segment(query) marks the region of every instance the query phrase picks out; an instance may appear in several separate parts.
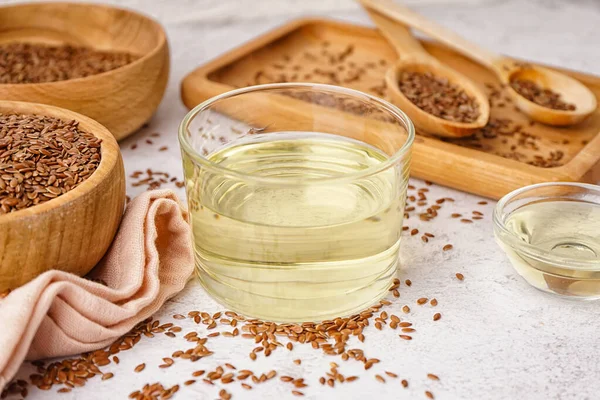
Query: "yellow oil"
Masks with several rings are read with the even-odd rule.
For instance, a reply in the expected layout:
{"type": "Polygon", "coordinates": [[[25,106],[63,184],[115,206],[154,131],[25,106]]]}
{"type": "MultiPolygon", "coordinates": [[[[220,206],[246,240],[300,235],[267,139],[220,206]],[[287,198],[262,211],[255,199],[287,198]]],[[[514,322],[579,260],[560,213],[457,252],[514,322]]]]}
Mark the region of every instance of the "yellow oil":
{"type": "Polygon", "coordinates": [[[517,271],[534,286],[542,290],[568,296],[589,299],[600,298],[600,205],[581,201],[544,201],[526,205],[513,212],[504,223],[507,229],[520,237],[522,241],[545,251],[548,260],[537,259],[522,252],[518,248],[513,248],[503,245],[517,271]],[[573,265],[579,261],[585,262],[587,267],[573,265]]]}
{"type": "Polygon", "coordinates": [[[207,156],[211,162],[229,170],[262,178],[279,178],[271,181],[253,181],[240,176],[202,167],[185,156],[188,200],[195,243],[195,251],[198,275],[206,289],[229,308],[249,316],[276,321],[316,321],[354,313],[368,306],[385,295],[396,271],[407,182],[406,168],[392,167],[365,177],[350,179],[348,175],[384,163],[389,157],[377,149],[364,143],[338,136],[318,133],[268,133],[239,140],[207,156]],[[323,178],[343,178],[338,182],[321,182],[323,178]]]}

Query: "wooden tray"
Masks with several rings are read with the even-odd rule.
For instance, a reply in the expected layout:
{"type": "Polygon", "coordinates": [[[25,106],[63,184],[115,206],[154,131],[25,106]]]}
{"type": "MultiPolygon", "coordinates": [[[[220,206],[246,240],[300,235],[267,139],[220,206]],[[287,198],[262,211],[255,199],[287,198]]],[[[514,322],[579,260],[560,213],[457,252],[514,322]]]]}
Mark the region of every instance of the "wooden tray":
{"type": "MultiPolygon", "coordinates": [[[[600,111],[596,111],[591,117],[579,125],[567,128],[556,128],[531,122],[507,100],[498,81],[488,70],[437,43],[422,41],[425,48],[440,61],[461,72],[485,88],[491,96],[491,123],[472,138],[447,139],[418,135],[414,143],[411,170],[413,176],[469,192],[496,199],[517,188],[530,184],[549,181],[579,181],[597,183],[600,179],[600,111]]],[[[384,73],[397,56],[395,52],[375,29],[322,19],[302,19],[291,22],[229,52],[193,71],[182,82],[182,100],[190,108],[211,97],[232,89],[256,84],[288,81],[330,83],[356,89],[389,99],[384,82],[384,73]]],[[[600,97],[600,77],[558,69],[578,79],[600,97]]]]}

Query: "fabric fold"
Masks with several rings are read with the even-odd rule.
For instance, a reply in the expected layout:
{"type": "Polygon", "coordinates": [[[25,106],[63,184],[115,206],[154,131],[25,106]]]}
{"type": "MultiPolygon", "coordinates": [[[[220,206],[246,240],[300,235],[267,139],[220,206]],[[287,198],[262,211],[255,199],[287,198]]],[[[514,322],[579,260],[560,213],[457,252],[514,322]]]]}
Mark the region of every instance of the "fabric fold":
{"type": "Polygon", "coordinates": [[[103,348],[133,328],[136,324],[152,315],[170,298],[182,290],[194,269],[193,250],[187,217],[174,193],[169,190],[147,191],[136,198],[128,205],[116,236],[106,255],[86,279],[62,271],[52,270],[44,273],[0,300],[0,320],[3,326],[0,334],[0,392],[14,376],[25,359],[30,360],[71,355],[103,348]]]}

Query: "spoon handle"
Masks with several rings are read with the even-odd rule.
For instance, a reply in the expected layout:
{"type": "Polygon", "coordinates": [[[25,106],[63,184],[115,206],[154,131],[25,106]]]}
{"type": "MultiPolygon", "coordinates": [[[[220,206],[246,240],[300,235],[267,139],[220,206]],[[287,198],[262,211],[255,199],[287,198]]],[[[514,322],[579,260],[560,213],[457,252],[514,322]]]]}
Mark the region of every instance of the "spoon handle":
{"type": "Polygon", "coordinates": [[[425,54],[426,52],[420,43],[412,35],[409,28],[402,24],[370,9],[366,9],[371,19],[376,25],[382,34],[395,49],[400,57],[404,54],[425,54]]]}
{"type": "Polygon", "coordinates": [[[363,6],[370,8],[393,19],[419,30],[482,64],[487,67],[496,70],[501,57],[466,40],[450,30],[433,22],[414,12],[406,7],[389,0],[359,0],[363,6]]]}

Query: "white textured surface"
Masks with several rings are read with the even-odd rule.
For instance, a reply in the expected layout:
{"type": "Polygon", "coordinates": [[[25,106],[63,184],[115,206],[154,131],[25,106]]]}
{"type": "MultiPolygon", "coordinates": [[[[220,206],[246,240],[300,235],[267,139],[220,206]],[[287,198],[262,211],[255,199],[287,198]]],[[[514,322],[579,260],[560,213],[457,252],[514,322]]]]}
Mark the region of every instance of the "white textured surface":
{"type": "MultiPolygon", "coordinates": [[[[402,317],[401,306],[408,303],[413,310],[409,317],[417,329],[411,342],[400,340],[396,331],[368,329],[366,343],[352,342],[352,347],[363,347],[368,357],[380,358],[382,362],[366,372],[359,363],[326,357],[308,346],[296,346],[294,351],[278,350],[269,357],[252,362],[247,355],[254,346],[251,340],[216,337],[207,344],[216,354],[195,363],[180,361],[167,370],[157,368],[162,358],[188,346],[182,338],[172,339],[160,335],[152,339],[143,339],[133,350],[120,354],[121,363],[102,368],[116,375],[111,381],[93,380],[69,394],[31,390],[28,398],[98,399],[123,398],[146,383],[159,381],[166,386],[184,383],[196,369],[210,370],[225,362],[260,373],[275,369],[281,374],[305,378],[309,386],[303,390],[307,399],[335,398],[362,399],[375,395],[387,399],[425,399],[424,390],[431,390],[438,399],[598,399],[600,368],[598,360],[598,304],[567,301],[537,292],[517,276],[493,240],[491,218],[492,204],[478,207],[479,198],[434,185],[429,198],[451,196],[457,203],[445,206],[436,220],[426,224],[410,219],[409,225],[437,235],[427,244],[423,244],[418,236],[403,239],[401,279],[410,278],[414,284],[411,288],[402,287],[400,298],[390,310],[402,317]],[[343,375],[360,375],[359,381],[332,388],[320,386],[317,379],[329,370],[329,361],[338,361],[343,375]],[[448,216],[454,212],[469,214],[473,209],[485,212],[485,219],[471,225],[463,225],[448,216]],[[403,389],[397,379],[381,384],[373,376],[387,369],[410,381],[410,389],[403,389]],[[439,307],[416,306],[414,301],[421,296],[438,298],[439,307]],[[148,365],[142,373],[133,373],[134,366],[142,362],[148,365]],[[435,383],[426,378],[427,373],[436,373],[442,379],[435,383]],[[435,323],[430,319],[435,311],[442,312],[443,318],[435,323]],[[465,274],[464,282],[457,281],[453,275],[459,271],[465,274]],[[441,247],[452,242],[454,250],[442,253],[441,247]],[[296,357],[303,360],[301,367],[291,363],[296,357]]],[[[178,123],[186,112],[179,99],[179,82],[184,75],[203,62],[291,18],[306,15],[324,15],[368,24],[367,18],[351,0],[204,0],[117,0],[111,2],[140,9],[160,19],[167,28],[172,50],[172,72],[168,93],[150,126],[123,142],[122,147],[127,171],[150,168],[180,176],[181,170],[176,134],[178,123]],[[146,144],[145,139],[153,132],[161,132],[152,145],[146,144]],[[170,147],[167,152],[156,152],[162,144],[170,147]],[[133,143],[138,143],[137,151],[128,150],[133,143]]],[[[518,1],[469,0],[412,0],[417,10],[481,44],[499,52],[599,74],[600,3],[595,0],[564,1],[552,0],[518,1]]],[[[193,327],[186,321],[173,321],[170,316],[195,309],[214,312],[220,309],[194,281],[155,316],[163,322],[177,322],[187,331],[198,328],[200,336],[206,335],[203,326],[193,327]]],[[[258,399],[291,398],[291,385],[273,379],[247,392],[236,383],[223,386],[237,398],[258,399]]],[[[220,387],[197,383],[180,391],[174,398],[189,399],[217,398],[220,387]]],[[[19,376],[27,376],[32,369],[25,364],[19,376]]],[[[129,195],[133,196],[143,189],[129,187],[129,195]]]]}

